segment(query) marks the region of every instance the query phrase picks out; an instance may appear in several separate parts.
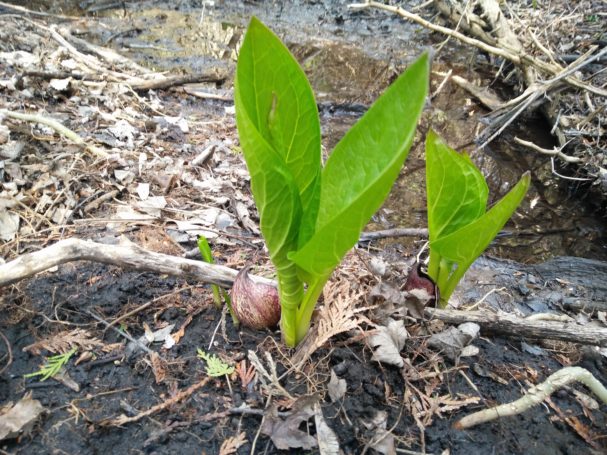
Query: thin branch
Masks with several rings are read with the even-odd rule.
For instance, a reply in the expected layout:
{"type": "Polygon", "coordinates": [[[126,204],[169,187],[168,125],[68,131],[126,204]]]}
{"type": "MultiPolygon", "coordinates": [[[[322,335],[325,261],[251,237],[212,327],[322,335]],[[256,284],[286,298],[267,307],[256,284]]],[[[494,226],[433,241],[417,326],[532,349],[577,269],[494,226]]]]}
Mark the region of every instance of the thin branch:
{"type": "Polygon", "coordinates": [[[513,402],[504,404],[477,412],[461,419],[454,424],[454,428],[459,429],[464,429],[503,417],[518,415],[539,404],[556,390],[565,386],[574,381],[580,382],[585,385],[590,389],[607,405],[607,389],[586,369],[579,367],[566,367],[556,372],[550,376],[542,383],[531,388],[525,396],[513,402]]]}
{"type": "Polygon", "coordinates": [[[105,158],[109,155],[105,151],[95,146],[87,144],[78,134],[64,126],[59,122],[51,118],[35,114],[27,114],[11,111],[4,109],[0,109],[0,116],[4,116],[32,123],[38,123],[48,126],[62,136],[70,140],[76,144],[84,147],[100,158],[105,158]]]}
{"type": "MultiPolygon", "coordinates": [[[[120,245],[109,245],[71,238],[60,241],[48,247],[36,252],[25,254],[7,263],[0,265],[0,287],[9,285],[58,265],[69,262],[81,260],[88,260],[125,267],[135,270],[148,271],[193,279],[221,286],[227,288],[231,286],[238,271],[221,265],[210,264],[200,261],[191,260],[146,250],[123,238],[120,245]]],[[[251,276],[255,281],[276,286],[274,281],[262,277],[251,276]]]]}
{"type": "Polygon", "coordinates": [[[543,148],[539,146],[532,142],[528,141],[515,137],[514,140],[517,143],[540,153],[543,154],[559,158],[564,161],[570,163],[578,163],[582,161],[581,158],[569,156],[563,153],[561,147],[555,147],[551,150],[543,148]]]}

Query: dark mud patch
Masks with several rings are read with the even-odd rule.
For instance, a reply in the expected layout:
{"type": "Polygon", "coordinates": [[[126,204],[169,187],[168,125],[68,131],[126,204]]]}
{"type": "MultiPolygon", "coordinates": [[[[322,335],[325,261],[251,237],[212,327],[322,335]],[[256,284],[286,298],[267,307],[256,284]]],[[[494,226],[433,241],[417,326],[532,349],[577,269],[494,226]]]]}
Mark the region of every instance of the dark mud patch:
{"type": "MultiPolygon", "coordinates": [[[[244,432],[246,441],[236,453],[251,453],[253,440],[257,437],[255,453],[279,453],[266,435],[258,435],[261,415],[232,415],[203,422],[206,416],[246,404],[250,408],[263,410],[267,400],[257,381],[243,389],[234,375],[229,388],[224,378],[215,379],[185,400],[135,423],[105,427],[101,423],[123,414],[129,415],[150,409],[205,377],[204,364],[195,356],[198,347],[235,362],[246,359],[249,351],[270,352],[278,364],[278,374],[286,373],[284,352],[277,333],[239,330],[213,306],[210,289],[144,273],[132,273],[101,265],[80,263],[61,266],[58,270],[25,282],[5,295],[0,329],[12,345],[13,362],[0,378],[0,401],[17,401],[28,391],[49,410],[30,434],[1,445],[2,451],[13,454],[98,453],[215,454],[225,440],[244,432]],[[121,347],[111,352],[96,352],[97,358],[75,366],[72,359],[66,369],[81,389],[77,392],[52,379],[42,382],[22,376],[37,370],[43,358],[23,351],[23,347],[67,328],[80,327],[107,343],[124,342],[123,338],[92,319],[90,311],[109,321],[161,295],[168,295],[136,315],[124,320],[120,328],[135,337],[142,336],[144,323],[154,330],[169,322],[178,327],[190,316],[194,316],[178,344],[167,351],[157,344],[150,346],[167,361],[167,377],[158,385],[144,352],[127,359],[121,347]]],[[[574,392],[582,387],[561,390],[551,398],[551,408],[544,404],[516,417],[506,418],[465,431],[453,430],[455,420],[477,409],[518,399],[522,392],[563,366],[564,361],[588,368],[601,382],[606,383],[604,359],[566,345],[538,348],[532,356],[523,340],[482,339],[477,342],[481,354],[463,362],[456,368],[425,347],[423,335],[410,338],[403,354],[410,362],[403,371],[371,361],[372,352],[363,344],[343,335],[333,340],[331,349],[320,349],[299,374],[287,374],[281,382],[293,396],[320,392],[323,413],[346,454],[361,454],[377,434],[368,426],[378,412],[387,412],[387,428],[392,430],[398,448],[429,453],[449,453],[542,454],[591,454],[591,447],[563,420],[578,421],[599,452],[607,448],[598,434],[607,422],[605,405],[595,410],[584,408],[574,392]],[[325,392],[331,369],[348,384],[346,395],[333,404],[325,392]],[[475,404],[460,407],[456,403],[472,398],[475,404]],[[436,365],[440,371],[429,371],[429,365],[436,365]],[[438,415],[430,401],[442,410],[438,415]]],[[[0,357],[6,361],[3,345],[0,357]]],[[[312,424],[306,430],[315,434],[312,424]]]]}

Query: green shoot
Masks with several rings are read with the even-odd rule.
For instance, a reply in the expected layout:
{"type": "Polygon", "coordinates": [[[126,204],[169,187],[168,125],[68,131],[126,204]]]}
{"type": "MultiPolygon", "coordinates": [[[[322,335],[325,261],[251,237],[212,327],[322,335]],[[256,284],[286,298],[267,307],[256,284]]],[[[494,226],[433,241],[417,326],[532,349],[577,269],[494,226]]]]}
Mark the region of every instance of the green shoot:
{"type": "Polygon", "coordinates": [[[428,273],[440,289],[441,307],[446,306],[453,291],[467,270],[489,245],[519,205],[526,193],[530,183],[530,173],[525,173],[517,184],[487,212],[488,187],[483,176],[467,155],[458,153],[451,149],[433,132],[429,131],[426,142],[426,177],[430,257],[428,273]]]}
{"type": "MultiPolygon", "coordinates": [[[[222,307],[221,297],[225,301],[235,326],[239,326],[239,322],[232,308],[230,296],[225,290],[212,283],[211,287],[215,304],[218,309],[222,307]]],[[[199,251],[203,260],[210,264],[214,264],[214,260],[210,246],[206,237],[201,235],[198,239],[197,243],[199,251]]]]}
{"type": "Polygon", "coordinates": [[[213,354],[209,354],[202,350],[203,349],[197,348],[197,356],[206,362],[206,374],[211,377],[216,377],[227,376],[233,373],[235,370],[234,366],[229,365],[213,354]]]}
{"type": "Polygon", "coordinates": [[[28,378],[38,376],[43,376],[39,381],[44,381],[53,376],[57,374],[67,363],[72,356],[77,352],[77,348],[72,348],[69,352],[48,357],[47,359],[47,363],[43,366],[36,372],[24,375],[25,378],[28,378]]]}
{"type": "Polygon", "coordinates": [[[386,198],[406,159],[428,91],[429,59],[425,54],[412,64],[386,91],[340,141],[323,167],[321,163],[320,125],[317,107],[309,82],[297,62],[280,40],[260,21],[253,17],[240,50],[235,79],[236,118],[242,150],[251,176],[251,187],[260,217],[260,227],[277,273],[281,310],[281,326],[283,338],[288,346],[296,346],[307,333],[315,305],[325,284],[346,253],[358,240],[361,231],[386,198]]]}

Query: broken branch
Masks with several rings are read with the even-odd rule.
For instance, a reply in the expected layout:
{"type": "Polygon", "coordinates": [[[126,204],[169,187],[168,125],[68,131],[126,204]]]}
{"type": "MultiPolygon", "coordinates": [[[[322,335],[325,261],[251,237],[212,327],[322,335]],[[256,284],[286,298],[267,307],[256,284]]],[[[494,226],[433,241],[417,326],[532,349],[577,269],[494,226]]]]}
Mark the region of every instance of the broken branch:
{"type": "Polygon", "coordinates": [[[504,404],[477,412],[461,419],[454,424],[454,428],[459,429],[464,429],[502,417],[517,415],[540,403],[558,389],[565,386],[574,381],[580,382],[585,385],[590,389],[607,405],[607,389],[586,369],[579,367],[566,367],[556,372],[550,376],[542,383],[531,388],[525,396],[513,402],[504,404]]]}

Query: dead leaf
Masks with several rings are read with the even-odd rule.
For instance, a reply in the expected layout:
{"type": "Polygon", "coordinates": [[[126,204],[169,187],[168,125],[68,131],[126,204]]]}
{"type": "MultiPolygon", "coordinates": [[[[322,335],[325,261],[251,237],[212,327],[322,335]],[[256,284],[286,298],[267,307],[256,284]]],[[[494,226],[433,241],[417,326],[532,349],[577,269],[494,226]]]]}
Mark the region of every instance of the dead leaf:
{"type": "Polygon", "coordinates": [[[369,337],[368,342],[374,352],[372,358],[375,361],[394,365],[400,368],[405,364],[400,354],[405,344],[408,334],[402,321],[398,321],[390,319],[387,326],[378,326],[369,337]]]}
{"type": "Polygon", "coordinates": [[[345,379],[340,379],[332,369],[331,372],[331,377],[327,387],[328,392],[332,402],[335,402],[339,400],[345,395],[347,388],[347,383],[345,379]]]}
{"type": "Polygon", "coordinates": [[[477,336],[480,329],[477,324],[471,323],[460,324],[460,327],[450,327],[442,332],[432,335],[428,341],[428,345],[435,350],[439,351],[454,363],[456,363],[461,355],[464,348],[477,336]]]}
{"type": "Polygon", "coordinates": [[[7,242],[13,240],[19,228],[19,216],[15,213],[7,211],[2,211],[0,214],[0,239],[7,242]]]}
{"type": "Polygon", "coordinates": [[[151,366],[152,364],[152,369],[155,379],[156,384],[162,383],[166,377],[166,366],[167,368],[166,362],[162,359],[158,353],[153,352],[150,354],[151,366]]]}
{"type": "Polygon", "coordinates": [[[340,451],[339,440],[334,432],[327,424],[324,418],[320,404],[318,402],[314,405],[315,417],[316,437],[317,437],[319,452],[322,455],[339,455],[340,451]]]}
{"type": "Polygon", "coordinates": [[[75,330],[60,332],[55,335],[22,348],[24,352],[30,352],[35,355],[40,355],[43,349],[53,353],[65,353],[76,347],[85,351],[97,348],[107,352],[105,344],[99,339],[94,337],[87,331],[83,329],[73,329],[75,330]]]}
{"type": "Polygon", "coordinates": [[[233,437],[224,440],[220,448],[219,455],[231,455],[236,453],[239,448],[247,442],[246,437],[246,432],[242,432],[237,435],[233,437]]]}
{"type": "Polygon", "coordinates": [[[370,448],[372,448],[382,454],[387,455],[396,455],[396,452],[394,442],[394,437],[391,432],[386,431],[387,423],[388,413],[384,411],[378,411],[370,421],[362,421],[363,425],[373,432],[375,433],[368,444],[370,448]]]}
{"type": "Polygon", "coordinates": [[[293,448],[302,448],[305,450],[310,450],[318,446],[316,438],[299,429],[301,424],[308,421],[311,417],[315,415],[314,406],[318,401],[318,396],[305,396],[296,400],[293,404],[291,413],[288,417],[284,418],[279,417],[276,405],[272,405],[269,412],[264,419],[261,428],[261,432],[270,437],[277,449],[282,450],[287,450],[293,448]]]}
{"type": "Polygon", "coordinates": [[[26,394],[20,401],[5,412],[0,417],[0,440],[14,438],[20,435],[29,433],[40,414],[46,410],[38,400],[31,399],[31,394],[26,394]]]}

